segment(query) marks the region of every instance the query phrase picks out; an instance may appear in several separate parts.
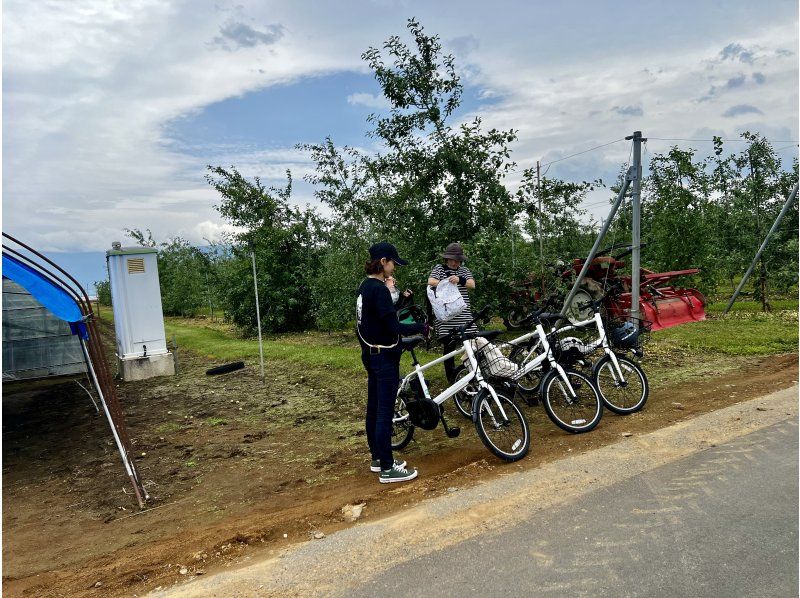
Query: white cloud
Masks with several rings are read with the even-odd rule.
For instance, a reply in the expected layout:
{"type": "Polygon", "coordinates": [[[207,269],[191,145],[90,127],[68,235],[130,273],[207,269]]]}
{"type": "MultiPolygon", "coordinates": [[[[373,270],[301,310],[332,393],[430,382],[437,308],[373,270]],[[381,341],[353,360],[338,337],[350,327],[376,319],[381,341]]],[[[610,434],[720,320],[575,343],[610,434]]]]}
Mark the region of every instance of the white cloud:
{"type": "MultiPolygon", "coordinates": [[[[457,66],[487,105],[479,111],[487,126],[519,130],[519,141],[511,147],[521,168],[551,161],[627,135],[639,128],[649,137],[737,136],[745,126],[792,140],[797,134],[797,14],[780,3],[745,4],[731,11],[677,1],[668,5],[692,15],[679,31],[653,11],[647,40],[612,33],[642,16],[624,2],[613,10],[587,1],[578,13],[553,5],[515,5],[513,15],[477,1],[446,14],[422,3],[316,3],[311,13],[307,4],[290,2],[228,4],[205,0],[190,2],[147,0],[112,3],[105,0],[39,1],[8,0],[4,5],[4,120],[3,159],[4,229],[46,249],[105,249],[123,227],[151,228],[159,238],[179,234],[196,241],[223,228],[212,206],[219,200],[202,179],[209,154],[217,165],[235,164],[244,175],[261,177],[270,184],[282,184],[290,167],[297,183],[298,202],[313,201],[311,191],[298,181],[313,168],[306,155],[289,148],[209,148],[203,156],[174,146],[164,127],[175,118],[195,114],[208,105],[266,87],[333,72],[365,70],[359,55],[370,45],[379,47],[389,35],[402,33],[407,14],[417,14],[429,32],[437,32],[456,53],[457,66]],[[764,114],[746,113],[747,122],[723,116],[734,106],[754,106],[764,114]],[[609,35],[595,35],[604,26],[609,35]]],[[[630,151],[627,143],[620,143],[552,165],[550,175],[578,178],[613,178],[630,151]]],[[[382,97],[350,89],[346,101],[378,109],[386,106],[382,97]]]]}
{"type": "Polygon", "coordinates": [[[387,109],[391,107],[390,102],[383,95],[362,92],[358,93],[354,93],[347,96],[347,102],[352,105],[361,105],[372,108],[381,109],[387,109]]]}

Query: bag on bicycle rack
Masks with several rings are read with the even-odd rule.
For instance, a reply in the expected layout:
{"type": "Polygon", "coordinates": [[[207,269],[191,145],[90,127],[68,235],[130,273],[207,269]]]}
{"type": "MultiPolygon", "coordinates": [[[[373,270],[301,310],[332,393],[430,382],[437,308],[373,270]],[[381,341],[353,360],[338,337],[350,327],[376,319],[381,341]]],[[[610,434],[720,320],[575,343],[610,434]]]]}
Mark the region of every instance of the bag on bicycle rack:
{"type": "Polygon", "coordinates": [[[427,430],[432,430],[437,427],[441,416],[440,407],[431,399],[424,396],[419,380],[415,378],[410,381],[410,387],[402,394],[404,399],[411,423],[420,428],[427,430]]]}
{"type": "Polygon", "coordinates": [[[439,282],[436,287],[428,287],[427,292],[428,299],[432,307],[436,319],[440,322],[445,322],[450,320],[464,311],[468,307],[457,286],[455,286],[446,279],[439,282]]]}

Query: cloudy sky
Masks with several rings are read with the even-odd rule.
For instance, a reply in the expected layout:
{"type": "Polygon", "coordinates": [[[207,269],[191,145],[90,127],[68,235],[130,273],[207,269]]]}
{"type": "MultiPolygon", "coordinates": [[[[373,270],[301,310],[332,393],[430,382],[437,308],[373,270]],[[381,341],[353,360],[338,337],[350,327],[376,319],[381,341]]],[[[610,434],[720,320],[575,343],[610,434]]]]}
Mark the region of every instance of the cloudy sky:
{"type": "MultiPolygon", "coordinates": [[[[297,181],[312,168],[307,157],[294,149],[296,143],[320,141],[329,134],[336,143],[368,147],[366,116],[386,105],[359,55],[393,34],[404,34],[406,18],[415,16],[455,55],[467,89],[459,119],[481,114],[487,125],[519,130],[513,157],[521,168],[558,159],[642,130],[650,153],[667,150],[671,143],[707,151],[712,134],[735,140],[742,130],[759,131],[774,142],[787,162],[796,154],[798,133],[798,9],[796,0],[616,1],[444,2],[386,0],[321,2],[290,0],[277,2],[134,0],[6,0],[3,4],[3,229],[49,252],[98,251],[121,237],[122,227],[150,228],[158,240],[177,234],[199,244],[225,229],[213,207],[217,198],[203,178],[206,164],[236,166],[243,172],[279,184],[288,167],[297,181]]],[[[629,156],[629,143],[623,142],[552,164],[549,174],[569,179],[612,178],[629,156]]],[[[312,187],[299,183],[296,196],[298,203],[314,202],[312,187]]]]}

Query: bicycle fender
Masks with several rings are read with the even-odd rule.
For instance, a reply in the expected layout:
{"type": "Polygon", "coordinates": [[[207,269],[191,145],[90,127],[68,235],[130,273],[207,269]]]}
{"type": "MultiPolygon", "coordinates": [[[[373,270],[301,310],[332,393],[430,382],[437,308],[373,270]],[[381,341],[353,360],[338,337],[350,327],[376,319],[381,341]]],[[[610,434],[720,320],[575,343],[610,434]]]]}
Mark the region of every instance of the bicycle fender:
{"type": "Polygon", "coordinates": [[[478,407],[483,399],[488,395],[492,395],[494,390],[490,388],[482,387],[476,395],[473,400],[472,407],[472,419],[473,423],[477,423],[478,407]]]}

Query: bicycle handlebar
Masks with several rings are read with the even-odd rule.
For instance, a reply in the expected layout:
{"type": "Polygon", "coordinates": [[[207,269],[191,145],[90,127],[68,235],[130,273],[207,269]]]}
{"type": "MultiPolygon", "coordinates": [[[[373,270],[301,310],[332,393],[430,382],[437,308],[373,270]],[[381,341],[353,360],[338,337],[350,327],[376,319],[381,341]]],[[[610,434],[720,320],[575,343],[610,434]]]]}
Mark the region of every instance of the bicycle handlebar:
{"type": "Polygon", "coordinates": [[[468,322],[451,331],[449,334],[442,338],[442,342],[448,342],[464,335],[464,334],[468,328],[480,320],[484,319],[486,315],[490,312],[491,306],[488,305],[476,313],[473,318],[468,322]]]}

